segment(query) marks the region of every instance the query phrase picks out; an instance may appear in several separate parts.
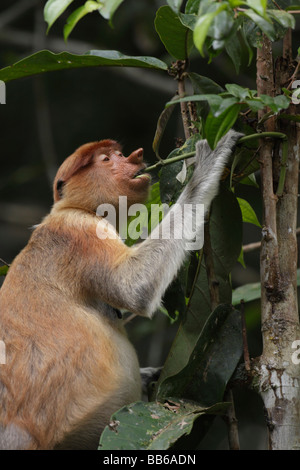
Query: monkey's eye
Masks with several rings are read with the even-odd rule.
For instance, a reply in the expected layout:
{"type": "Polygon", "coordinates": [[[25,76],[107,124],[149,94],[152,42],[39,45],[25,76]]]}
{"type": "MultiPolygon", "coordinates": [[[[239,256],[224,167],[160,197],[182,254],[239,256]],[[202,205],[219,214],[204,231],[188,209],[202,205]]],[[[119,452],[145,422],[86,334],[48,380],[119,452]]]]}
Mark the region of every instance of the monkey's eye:
{"type": "Polygon", "coordinates": [[[107,156],[105,156],[102,161],[108,161],[111,159],[107,156]]]}

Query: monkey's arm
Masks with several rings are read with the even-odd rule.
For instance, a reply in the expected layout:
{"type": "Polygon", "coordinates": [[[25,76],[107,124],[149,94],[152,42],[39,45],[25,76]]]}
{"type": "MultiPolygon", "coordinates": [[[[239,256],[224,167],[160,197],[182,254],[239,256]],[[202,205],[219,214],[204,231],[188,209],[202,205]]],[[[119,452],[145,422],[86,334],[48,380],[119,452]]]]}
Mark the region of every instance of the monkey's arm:
{"type": "MultiPolygon", "coordinates": [[[[197,204],[204,204],[206,212],[218,191],[220,178],[230,155],[241,134],[231,131],[221,141],[214,151],[210,149],[206,141],[199,141],[196,146],[196,161],[194,174],[175,205],[170,210],[159,226],[157,226],[148,238],[137,246],[130,248],[121,248],[121,241],[116,241],[113,255],[114,261],[101,277],[104,282],[98,291],[102,300],[115,307],[127,309],[132,312],[149,317],[159,308],[163,294],[176,275],[185,258],[190,246],[192,228],[197,204]],[[182,225],[182,207],[190,203],[190,210],[184,214],[184,223],[185,233],[177,238],[174,234],[182,225]],[[170,226],[171,239],[162,239],[160,233],[166,226],[170,226]]],[[[203,219],[197,228],[197,233],[200,234],[204,224],[203,219]]]]}

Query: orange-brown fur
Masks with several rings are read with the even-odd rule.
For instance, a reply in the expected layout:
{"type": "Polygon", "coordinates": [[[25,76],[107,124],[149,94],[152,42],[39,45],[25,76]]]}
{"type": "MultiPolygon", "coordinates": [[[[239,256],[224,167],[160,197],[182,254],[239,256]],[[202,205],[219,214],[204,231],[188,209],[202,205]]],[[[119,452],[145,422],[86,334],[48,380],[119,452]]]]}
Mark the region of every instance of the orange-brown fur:
{"type": "Polygon", "coordinates": [[[95,447],[95,435],[99,437],[101,431],[113,412],[125,404],[140,398],[140,380],[137,360],[133,348],[128,341],[121,321],[113,314],[108,314],[97,305],[98,299],[106,303],[109,299],[107,282],[102,273],[114,269],[120,261],[129,258],[131,253],[121,240],[100,240],[95,233],[99,219],[94,213],[101,202],[111,202],[116,205],[118,195],[127,195],[131,203],[144,201],[148,191],[149,181],[132,181],[133,174],[143,166],[141,148],[126,158],[120,155],[120,145],[108,140],[84,145],[66,160],[58,171],[54,184],[54,205],[51,212],[34,231],[28,244],[13,262],[6,279],[0,291],[0,339],[5,342],[7,355],[6,364],[0,366],[0,426],[9,428],[13,434],[20,432],[21,448],[36,449],[50,449],[60,445],[68,434],[82,428],[81,443],[85,440],[84,432],[88,432],[89,427],[95,427],[92,443],[78,444],[85,448],[95,447]],[[111,157],[110,161],[104,163],[98,155],[107,155],[111,157]],[[62,181],[60,194],[56,187],[58,180],[62,181]],[[87,420],[89,416],[95,415],[94,422],[87,420]]]}

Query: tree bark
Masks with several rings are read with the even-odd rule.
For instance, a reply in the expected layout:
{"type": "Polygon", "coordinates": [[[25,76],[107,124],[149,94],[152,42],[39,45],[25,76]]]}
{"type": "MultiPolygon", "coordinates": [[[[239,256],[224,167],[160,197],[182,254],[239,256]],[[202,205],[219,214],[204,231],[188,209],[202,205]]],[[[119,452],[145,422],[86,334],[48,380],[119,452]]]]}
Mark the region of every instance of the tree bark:
{"type": "MultiPolygon", "coordinates": [[[[265,122],[265,131],[280,131],[288,136],[288,156],[286,164],[286,173],[282,195],[276,197],[276,191],[282,166],[282,144],[274,141],[262,141],[260,154],[263,207],[263,234],[261,246],[261,319],[263,343],[263,351],[255,368],[256,384],[265,406],[269,437],[269,449],[276,450],[300,449],[300,366],[293,363],[293,342],[300,339],[300,334],[297,298],[297,244],[296,231],[299,159],[299,124],[291,121],[276,120],[272,118],[265,122]]],[[[274,71],[271,42],[265,37],[263,46],[257,53],[257,84],[258,94],[281,94],[281,87],[285,86],[293,68],[290,51],[285,50],[274,71]]],[[[291,105],[285,113],[296,114],[295,106],[291,105]]],[[[289,41],[285,40],[284,44],[291,46],[289,41]]]]}

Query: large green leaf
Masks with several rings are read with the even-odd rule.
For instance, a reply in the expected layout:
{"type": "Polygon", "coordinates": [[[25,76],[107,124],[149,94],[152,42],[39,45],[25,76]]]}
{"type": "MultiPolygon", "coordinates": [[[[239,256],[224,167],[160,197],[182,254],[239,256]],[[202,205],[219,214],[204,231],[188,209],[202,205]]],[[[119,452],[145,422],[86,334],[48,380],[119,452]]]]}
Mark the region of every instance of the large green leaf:
{"type": "MultiPolygon", "coordinates": [[[[230,273],[240,253],[242,244],[242,229],[243,225],[241,211],[235,196],[232,192],[221,186],[220,194],[213,201],[209,224],[215,275],[219,288],[219,297],[221,303],[231,303],[231,290],[230,273]]],[[[160,383],[167,377],[178,373],[187,363],[200,335],[202,329],[211,312],[209,291],[204,258],[203,256],[195,259],[190,274],[193,280],[193,284],[187,309],[179,327],[176,337],[173,343],[158,383],[160,383]]]]}
{"type": "Polygon", "coordinates": [[[189,55],[193,47],[193,40],[191,31],[183,25],[176,13],[168,6],[163,6],[158,9],[155,20],[155,27],[158,34],[169,54],[179,60],[185,60],[189,55]]]}
{"type": "Polygon", "coordinates": [[[228,406],[228,403],[219,403],[209,407],[202,407],[197,403],[190,402],[186,400],[176,399],[170,398],[162,403],[152,402],[137,402],[133,404],[122,408],[112,416],[110,427],[106,427],[103,432],[100,439],[99,450],[163,450],[168,449],[181,437],[191,432],[195,420],[201,416],[206,415],[211,415],[224,414],[228,406]]]}
{"type": "Polygon", "coordinates": [[[148,68],[167,70],[167,64],[156,58],[144,56],[128,56],[116,51],[93,50],[83,55],[76,55],[65,52],[56,54],[47,50],[43,50],[25,58],[14,64],[0,70],[0,80],[7,82],[17,79],[47,72],[54,71],[87,67],[114,66],[122,66],[148,68]]]}
{"type": "Polygon", "coordinates": [[[210,316],[206,322],[188,363],[185,368],[175,375],[168,378],[160,384],[158,392],[158,399],[160,399],[174,394],[178,397],[197,401],[204,406],[210,406],[217,402],[222,401],[226,386],[234,371],[242,355],[243,345],[241,327],[241,315],[239,311],[234,309],[231,305],[224,304],[218,306],[210,316]]]}

